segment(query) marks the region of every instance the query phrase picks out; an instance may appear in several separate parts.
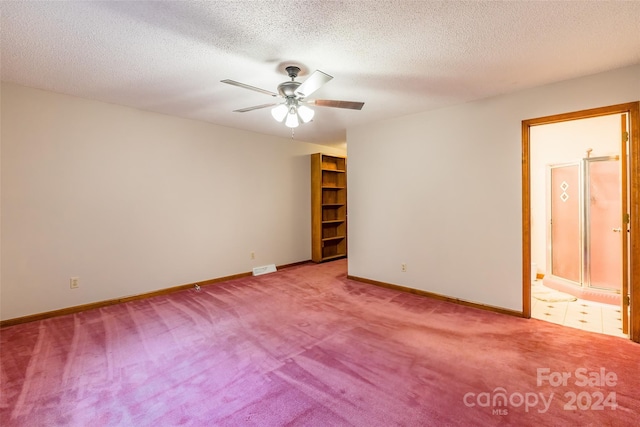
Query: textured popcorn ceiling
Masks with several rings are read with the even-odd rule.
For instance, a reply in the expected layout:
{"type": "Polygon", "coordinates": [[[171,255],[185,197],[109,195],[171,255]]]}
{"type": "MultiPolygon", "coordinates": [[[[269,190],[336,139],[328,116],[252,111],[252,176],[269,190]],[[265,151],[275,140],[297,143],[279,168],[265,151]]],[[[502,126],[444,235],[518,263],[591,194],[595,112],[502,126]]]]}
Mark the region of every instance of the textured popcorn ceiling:
{"type": "Polygon", "coordinates": [[[296,128],[296,139],[326,144],[343,143],[348,127],[469,101],[634,64],[640,62],[640,1],[574,2],[297,1],[165,1],[1,2],[1,74],[4,81],[279,136],[290,136],[289,129],[275,122],[267,109],[235,114],[232,110],[271,102],[270,96],[220,83],[222,79],[231,79],[273,91],[286,77],[283,67],[295,63],[308,74],[317,68],[335,77],[312,97],[366,102],[362,112],[317,107],[315,122],[296,128]]]}

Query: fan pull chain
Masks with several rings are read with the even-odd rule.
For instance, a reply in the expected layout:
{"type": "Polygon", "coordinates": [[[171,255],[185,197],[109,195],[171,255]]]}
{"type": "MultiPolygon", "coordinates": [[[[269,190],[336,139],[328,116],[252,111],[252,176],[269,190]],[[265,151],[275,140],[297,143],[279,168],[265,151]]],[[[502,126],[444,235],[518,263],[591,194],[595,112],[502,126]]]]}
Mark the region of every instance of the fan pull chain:
{"type": "Polygon", "coordinates": [[[294,128],[291,128],[291,139],[294,139],[294,128]]]}

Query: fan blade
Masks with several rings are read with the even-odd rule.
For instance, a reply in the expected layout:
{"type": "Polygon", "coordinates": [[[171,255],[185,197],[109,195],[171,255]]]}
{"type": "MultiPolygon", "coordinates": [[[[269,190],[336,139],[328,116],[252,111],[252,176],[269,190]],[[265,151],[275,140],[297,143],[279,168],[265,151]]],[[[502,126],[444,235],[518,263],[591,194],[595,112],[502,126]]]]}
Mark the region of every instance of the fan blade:
{"type": "Polygon", "coordinates": [[[233,110],[233,112],[246,112],[259,109],[266,108],[274,106],[279,105],[279,103],[270,103],[268,104],[264,104],[251,107],[243,108],[244,109],[233,110]]]}
{"type": "Polygon", "coordinates": [[[318,106],[338,108],[360,110],[363,108],[364,104],[363,102],[344,101],[336,100],[327,100],[317,99],[319,100],[314,100],[306,101],[311,104],[318,106]]]}
{"type": "Polygon", "coordinates": [[[220,82],[232,85],[251,90],[266,94],[274,97],[279,96],[275,93],[264,89],[258,88],[253,86],[238,82],[233,80],[225,79],[220,82]]]}
{"type": "Polygon", "coordinates": [[[333,77],[319,70],[315,70],[313,74],[306,79],[296,90],[296,94],[303,98],[308,97],[322,86],[334,78],[333,77]]]}

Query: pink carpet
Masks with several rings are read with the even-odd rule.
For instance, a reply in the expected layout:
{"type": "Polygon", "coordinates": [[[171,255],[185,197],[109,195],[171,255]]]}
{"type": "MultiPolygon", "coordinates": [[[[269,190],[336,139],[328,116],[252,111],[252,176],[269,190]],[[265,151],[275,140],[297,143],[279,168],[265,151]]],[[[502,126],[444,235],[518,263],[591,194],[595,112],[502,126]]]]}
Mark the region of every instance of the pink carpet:
{"type": "Polygon", "coordinates": [[[536,426],[594,425],[637,426],[640,418],[640,345],[626,340],[469,308],[357,282],[346,279],[346,260],[317,265],[304,265],[257,277],[250,277],[168,295],[5,328],[0,331],[1,366],[0,425],[5,426],[489,426],[497,425],[536,426]]]}

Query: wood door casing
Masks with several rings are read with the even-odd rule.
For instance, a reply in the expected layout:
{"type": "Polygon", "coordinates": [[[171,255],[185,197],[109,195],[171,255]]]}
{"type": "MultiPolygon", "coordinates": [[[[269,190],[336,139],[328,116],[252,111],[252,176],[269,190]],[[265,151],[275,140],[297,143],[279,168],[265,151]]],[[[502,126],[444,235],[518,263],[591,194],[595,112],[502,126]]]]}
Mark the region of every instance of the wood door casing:
{"type": "MultiPolygon", "coordinates": [[[[635,170],[629,166],[628,155],[630,151],[629,129],[627,125],[628,113],[621,115],[621,154],[620,171],[621,193],[621,210],[623,217],[621,219],[622,237],[621,248],[622,266],[621,289],[621,310],[623,326],[623,333],[629,334],[629,294],[629,277],[631,270],[629,263],[630,259],[628,231],[629,233],[629,202],[632,197],[628,187],[628,169],[635,170]]],[[[640,332],[637,339],[631,338],[640,343],[640,332]]],[[[640,330],[640,319],[637,319],[638,325],[637,329],[640,330]]],[[[634,151],[637,157],[639,152],[634,151]]],[[[639,137],[636,135],[636,143],[639,137]]],[[[636,315],[640,318],[640,312],[636,315]]],[[[631,188],[634,188],[633,183],[631,188]]],[[[636,197],[636,203],[638,202],[636,197]]]]}

